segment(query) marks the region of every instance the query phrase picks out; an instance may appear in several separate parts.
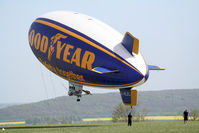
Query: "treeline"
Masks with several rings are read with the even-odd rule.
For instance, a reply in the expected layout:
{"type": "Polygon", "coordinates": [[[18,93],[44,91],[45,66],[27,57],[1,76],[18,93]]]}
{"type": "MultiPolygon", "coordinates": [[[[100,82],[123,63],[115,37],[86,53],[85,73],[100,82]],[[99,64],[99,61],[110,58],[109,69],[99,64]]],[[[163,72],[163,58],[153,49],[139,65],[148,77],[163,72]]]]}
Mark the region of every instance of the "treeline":
{"type": "MultiPolygon", "coordinates": [[[[138,110],[137,111],[136,106],[131,107],[129,106],[125,106],[125,105],[121,103],[119,104],[115,107],[113,112],[112,115],[112,121],[115,122],[127,122],[128,118],[128,114],[129,116],[130,112],[133,117],[133,121],[138,122],[147,120],[145,118],[146,115],[147,117],[148,110],[145,108],[141,109],[143,110],[138,110]]],[[[192,121],[199,120],[199,110],[197,109],[191,109],[189,113],[189,120],[194,120],[192,121]]]]}
{"type": "MultiPolygon", "coordinates": [[[[65,96],[34,103],[18,105],[11,106],[4,108],[0,109],[0,121],[22,121],[27,120],[27,122],[33,121],[40,121],[38,122],[48,121],[50,124],[53,120],[57,122],[62,120],[69,121],[74,121],[69,118],[72,117],[77,116],[81,118],[91,118],[108,117],[112,117],[112,114],[116,106],[122,102],[121,97],[119,93],[109,93],[105,94],[95,94],[88,96],[82,97],[80,102],[76,103],[76,97],[71,97],[65,96]]],[[[184,110],[187,109],[191,112],[192,109],[196,109],[199,110],[199,103],[198,105],[199,97],[199,89],[189,89],[185,90],[175,90],[153,91],[144,91],[138,92],[138,104],[136,107],[136,112],[137,116],[142,116],[143,109],[146,108],[147,110],[147,115],[158,115],[156,116],[163,115],[182,115],[184,110]]]]}

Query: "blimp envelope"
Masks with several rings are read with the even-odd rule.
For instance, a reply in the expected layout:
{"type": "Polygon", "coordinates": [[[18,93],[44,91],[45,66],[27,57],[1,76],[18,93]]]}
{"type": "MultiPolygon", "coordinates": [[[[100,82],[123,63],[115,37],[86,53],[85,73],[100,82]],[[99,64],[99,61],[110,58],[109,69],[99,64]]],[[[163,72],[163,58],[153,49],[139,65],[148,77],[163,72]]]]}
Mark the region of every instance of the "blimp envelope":
{"type": "Polygon", "coordinates": [[[147,65],[139,49],[139,40],[130,33],[127,32],[123,35],[104,23],[92,17],[79,13],[67,11],[55,11],[42,15],[33,22],[29,30],[29,43],[33,52],[40,62],[51,71],[57,75],[69,81],[69,89],[71,88],[70,92],[75,92],[72,94],[79,97],[81,96],[79,92],[82,92],[83,85],[86,86],[93,86],[102,88],[119,89],[124,103],[128,105],[136,105],[137,92],[130,89],[146,82],[149,76],[149,70],[162,70],[164,69],[153,65],[147,65]]]}
{"type": "Polygon", "coordinates": [[[139,51],[139,40],[127,32],[124,36],[109,26],[95,19],[85,15],[79,13],[71,12],[65,12],[59,11],[57,12],[48,13],[36,19],[33,23],[30,28],[29,35],[29,40],[31,48],[33,52],[39,60],[44,65],[53,72],[63,78],[71,82],[87,85],[101,87],[117,88],[117,89],[129,87],[134,87],[140,85],[146,81],[145,75],[147,75],[148,69],[143,57],[139,51]]]}

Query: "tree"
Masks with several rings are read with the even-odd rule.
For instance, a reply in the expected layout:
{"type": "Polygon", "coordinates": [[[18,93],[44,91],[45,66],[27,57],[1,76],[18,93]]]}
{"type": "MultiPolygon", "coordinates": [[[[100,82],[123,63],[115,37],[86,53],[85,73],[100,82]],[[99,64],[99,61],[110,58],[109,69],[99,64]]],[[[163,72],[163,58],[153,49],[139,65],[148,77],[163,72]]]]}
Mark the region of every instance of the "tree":
{"type": "MultiPolygon", "coordinates": [[[[131,111],[131,110],[130,106],[126,106],[121,103],[114,109],[114,110],[112,114],[112,120],[113,122],[124,121],[126,122],[127,121],[127,117],[128,115],[131,111]]],[[[135,110],[136,109],[132,108],[132,117],[135,113],[135,110]]]]}
{"type": "Polygon", "coordinates": [[[138,112],[135,112],[134,117],[134,121],[138,122],[141,121],[145,121],[145,117],[147,114],[147,109],[145,108],[143,108],[142,111],[138,112]]]}
{"type": "Polygon", "coordinates": [[[195,109],[190,112],[190,116],[192,116],[194,121],[198,118],[199,118],[199,114],[197,109],[195,109]]]}

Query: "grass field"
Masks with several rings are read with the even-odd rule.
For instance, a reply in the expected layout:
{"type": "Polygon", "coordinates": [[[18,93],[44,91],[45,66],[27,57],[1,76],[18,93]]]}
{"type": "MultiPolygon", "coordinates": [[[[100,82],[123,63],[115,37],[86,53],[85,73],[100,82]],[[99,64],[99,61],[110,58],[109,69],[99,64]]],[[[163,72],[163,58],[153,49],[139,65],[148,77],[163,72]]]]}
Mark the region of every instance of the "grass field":
{"type": "MultiPolygon", "coordinates": [[[[134,122],[132,126],[133,127],[129,127],[128,128],[127,123],[105,123],[85,124],[77,124],[57,125],[46,125],[26,126],[16,126],[4,127],[5,131],[0,130],[0,132],[9,133],[199,133],[199,121],[189,121],[188,124],[184,125],[182,121],[164,121],[158,122],[148,121],[146,122],[134,122]]],[[[3,128],[1,125],[1,129],[3,128]]]]}

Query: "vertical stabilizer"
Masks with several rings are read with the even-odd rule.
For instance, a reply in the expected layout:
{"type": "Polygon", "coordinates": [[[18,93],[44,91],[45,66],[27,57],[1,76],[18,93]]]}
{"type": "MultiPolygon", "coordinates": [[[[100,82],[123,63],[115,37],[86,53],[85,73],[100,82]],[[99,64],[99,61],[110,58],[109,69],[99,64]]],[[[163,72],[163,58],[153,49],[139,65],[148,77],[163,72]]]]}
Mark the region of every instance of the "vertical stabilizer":
{"type": "Polygon", "coordinates": [[[122,45],[126,48],[129,53],[133,55],[134,54],[138,54],[139,52],[139,40],[128,32],[127,31],[122,41],[122,45]]]}
{"type": "Polygon", "coordinates": [[[120,92],[122,100],[125,105],[133,106],[137,105],[137,90],[131,90],[131,88],[122,88],[124,89],[120,89],[120,92]]]}

